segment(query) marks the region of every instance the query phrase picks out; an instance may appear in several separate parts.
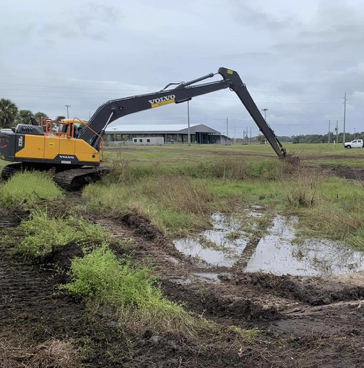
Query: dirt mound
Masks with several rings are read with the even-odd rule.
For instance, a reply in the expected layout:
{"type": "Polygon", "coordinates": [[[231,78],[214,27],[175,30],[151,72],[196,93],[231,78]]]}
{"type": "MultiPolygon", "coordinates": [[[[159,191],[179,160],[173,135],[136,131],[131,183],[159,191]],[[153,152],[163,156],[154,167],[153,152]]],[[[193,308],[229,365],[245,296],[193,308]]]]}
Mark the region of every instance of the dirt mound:
{"type": "Polygon", "coordinates": [[[67,270],[70,268],[72,260],[77,257],[83,257],[84,253],[82,249],[78,244],[74,243],[70,243],[66,245],[56,245],[52,246],[52,251],[43,257],[43,262],[46,263],[52,264],[58,268],[67,270]]]}
{"type": "Polygon", "coordinates": [[[2,229],[6,229],[6,228],[18,226],[22,220],[24,220],[28,218],[30,214],[30,211],[26,210],[19,206],[15,206],[6,209],[4,208],[0,208],[0,230],[2,229]]]}
{"type": "Polygon", "coordinates": [[[321,165],[320,167],[330,174],[333,175],[344,178],[354,180],[364,181],[364,168],[358,167],[339,166],[333,165],[321,165]]]}
{"type": "Polygon", "coordinates": [[[252,285],[261,290],[267,290],[271,294],[290,299],[295,299],[314,306],[321,305],[330,304],[334,302],[341,301],[356,300],[364,297],[364,287],[342,283],[335,281],[331,282],[320,278],[313,278],[307,279],[299,277],[289,276],[277,276],[270,274],[258,274],[260,273],[237,274],[232,278],[232,282],[237,285],[243,285],[241,284],[252,285]]]}
{"type": "Polygon", "coordinates": [[[134,229],[137,234],[142,236],[148,240],[155,240],[158,238],[163,236],[162,232],[153,225],[150,220],[138,214],[134,213],[130,213],[125,215],[120,220],[129,227],[134,229]]]}
{"type": "Polygon", "coordinates": [[[183,304],[190,310],[200,314],[203,314],[209,317],[222,317],[232,319],[238,319],[246,321],[261,320],[274,320],[278,318],[279,314],[276,308],[272,307],[267,307],[263,305],[253,302],[249,299],[237,298],[233,300],[214,293],[210,290],[208,292],[186,286],[179,285],[178,287],[170,281],[164,280],[161,285],[164,293],[169,299],[183,304]]]}

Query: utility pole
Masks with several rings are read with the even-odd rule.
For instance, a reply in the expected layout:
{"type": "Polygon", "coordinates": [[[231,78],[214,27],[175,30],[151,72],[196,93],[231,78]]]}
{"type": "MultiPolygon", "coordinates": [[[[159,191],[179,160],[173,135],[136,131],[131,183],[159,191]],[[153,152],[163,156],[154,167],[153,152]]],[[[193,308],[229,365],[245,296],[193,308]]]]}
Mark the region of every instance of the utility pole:
{"type": "Polygon", "coordinates": [[[336,133],[336,143],[340,143],[338,141],[338,133],[339,135],[338,130],[338,120],[336,123],[336,129],[335,127],[336,133]]]}
{"type": "Polygon", "coordinates": [[[226,137],[227,135],[227,140],[226,144],[228,144],[228,138],[229,140],[228,136],[229,132],[228,131],[228,118],[226,118],[226,126],[227,132],[226,137]]]}
{"type": "Polygon", "coordinates": [[[65,105],[65,106],[67,110],[67,119],[69,119],[69,107],[70,109],[71,105],[65,105]]]}
{"type": "Polygon", "coordinates": [[[329,119],[328,124],[328,145],[330,142],[330,122],[331,122],[329,119]]]}
{"type": "Polygon", "coordinates": [[[346,97],[346,93],[345,91],[344,100],[344,119],[343,134],[343,143],[345,146],[345,133],[346,117],[346,103],[347,99],[346,97]]]}
{"type": "Polygon", "coordinates": [[[249,144],[253,143],[251,142],[252,140],[252,129],[250,126],[250,135],[249,144]]]}
{"type": "Polygon", "coordinates": [[[190,114],[189,105],[189,101],[187,101],[187,107],[188,123],[188,146],[192,145],[191,144],[190,128],[190,114]]]}

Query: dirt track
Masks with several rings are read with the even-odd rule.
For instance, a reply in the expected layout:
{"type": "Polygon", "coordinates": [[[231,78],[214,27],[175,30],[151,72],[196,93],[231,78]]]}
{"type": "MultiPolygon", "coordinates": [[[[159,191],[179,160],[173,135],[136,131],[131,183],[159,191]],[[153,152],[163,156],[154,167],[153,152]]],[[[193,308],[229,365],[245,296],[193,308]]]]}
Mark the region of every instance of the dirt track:
{"type": "MultiPolygon", "coordinates": [[[[222,276],[219,283],[205,283],[192,275],[196,268],[193,263],[178,252],[170,241],[166,239],[145,220],[131,215],[121,219],[93,218],[119,239],[132,239],[135,259],[140,260],[149,257],[157,272],[163,276],[162,289],[169,299],[184,303],[187,309],[204,315],[222,325],[235,325],[245,329],[258,327],[260,331],[258,342],[241,347],[241,352],[230,351],[228,342],[223,346],[200,346],[193,341],[181,340],[174,336],[162,336],[157,338],[147,328],[143,335],[135,337],[133,353],[127,352],[121,335],[108,311],[100,312],[99,317],[90,320],[84,306],[77,301],[53,294],[59,283],[65,281],[65,271],[69,265],[70,258],[80,254],[80,249],[72,244],[60,250],[56,247],[44,264],[33,267],[18,261],[11,256],[7,247],[1,247],[0,256],[0,341],[16,342],[24,351],[53,339],[64,341],[73,341],[75,347],[89,350],[82,364],[87,367],[321,367],[364,367],[364,306],[360,298],[364,298],[363,276],[355,275],[326,279],[239,273],[235,272],[222,276]],[[60,273],[54,272],[55,265],[64,271],[60,273]]],[[[17,225],[19,216],[13,213],[2,213],[3,228],[17,225]]],[[[28,363],[30,355],[20,354],[13,366],[20,367],[28,363]]]]}

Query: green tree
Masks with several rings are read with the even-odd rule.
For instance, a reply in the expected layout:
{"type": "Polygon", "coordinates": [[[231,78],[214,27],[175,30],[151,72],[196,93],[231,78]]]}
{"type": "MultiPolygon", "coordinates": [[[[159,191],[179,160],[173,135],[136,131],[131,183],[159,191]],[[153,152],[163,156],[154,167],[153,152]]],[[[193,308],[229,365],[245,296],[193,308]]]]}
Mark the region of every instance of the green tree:
{"type": "Polygon", "coordinates": [[[35,116],[34,115],[30,110],[19,110],[18,114],[16,118],[16,123],[19,124],[31,124],[31,122],[30,118],[35,116]]]}
{"type": "Polygon", "coordinates": [[[7,99],[0,99],[0,127],[3,128],[8,128],[13,124],[18,112],[18,108],[17,107],[11,100],[7,99]]]}
{"type": "Polygon", "coordinates": [[[42,112],[38,112],[34,114],[34,118],[38,121],[39,124],[41,122],[39,121],[43,118],[46,118],[44,119],[48,118],[47,114],[46,114],[42,112]]]}
{"type": "Polygon", "coordinates": [[[65,116],[57,116],[55,120],[57,121],[61,121],[61,120],[65,119],[65,116]]]}

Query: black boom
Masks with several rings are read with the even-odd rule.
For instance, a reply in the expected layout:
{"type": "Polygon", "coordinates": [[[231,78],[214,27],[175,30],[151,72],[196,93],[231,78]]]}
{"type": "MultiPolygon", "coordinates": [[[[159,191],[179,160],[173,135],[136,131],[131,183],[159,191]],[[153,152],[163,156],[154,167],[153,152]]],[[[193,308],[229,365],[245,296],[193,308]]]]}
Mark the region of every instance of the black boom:
{"type": "Polygon", "coordinates": [[[100,142],[99,136],[103,136],[107,126],[114,121],[124,116],[157,107],[173,103],[180,103],[188,101],[197,96],[214,92],[222,89],[229,88],[235,92],[263,134],[279,157],[285,157],[286,152],[270,127],[266,122],[237,72],[226,68],[220,67],[217,73],[211,73],[207,75],[188,82],[174,83],[170,83],[162,90],[158,92],[119,99],[111,100],[100,106],[89,120],[88,125],[89,129],[85,128],[80,132],[79,137],[90,143],[94,147],[98,149],[100,142]],[[216,74],[221,74],[222,80],[209,83],[194,85],[196,83],[215,76],[216,74]],[[172,86],[176,86],[173,88],[168,88],[172,86]]]}

